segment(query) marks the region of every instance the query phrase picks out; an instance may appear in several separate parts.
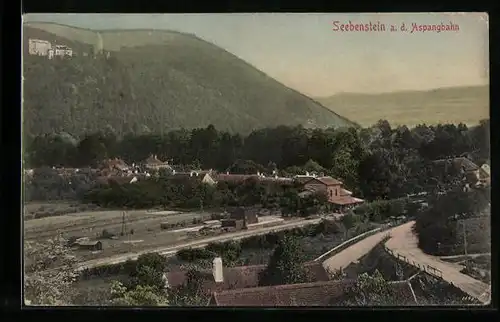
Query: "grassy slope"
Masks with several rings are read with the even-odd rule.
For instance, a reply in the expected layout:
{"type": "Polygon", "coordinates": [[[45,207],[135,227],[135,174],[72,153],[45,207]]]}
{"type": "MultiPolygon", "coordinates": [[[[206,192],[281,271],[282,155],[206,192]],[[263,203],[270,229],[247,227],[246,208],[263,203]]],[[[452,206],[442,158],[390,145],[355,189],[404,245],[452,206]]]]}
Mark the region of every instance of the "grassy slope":
{"type": "Polygon", "coordinates": [[[183,127],[190,128],[214,124],[217,128],[246,133],[254,129],[269,126],[302,124],[310,127],[343,126],[353,125],[348,120],[334,113],[317,102],[279,83],[237,57],[218,47],[193,36],[176,32],[147,30],[119,31],[100,31],[100,37],[93,31],[52,24],[37,23],[26,25],[24,29],[26,47],[28,37],[35,37],[66,44],[81,52],[91,52],[90,47],[103,46],[104,50],[111,51],[111,59],[95,59],[80,56],[70,60],[58,61],[25,55],[24,64],[24,110],[25,126],[33,133],[64,131],[76,134],[102,129],[108,124],[120,133],[129,130],[139,131],[145,126],[154,131],[163,131],[183,127]]]}
{"type": "Polygon", "coordinates": [[[404,124],[412,126],[422,123],[435,124],[440,122],[465,123],[469,125],[476,125],[479,120],[489,118],[489,88],[485,86],[471,86],[469,87],[458,87],[444,88],[428,91],[406,91],[378,94],[358,94],[350,93],[340,94],[325,98],[319,98],[318,101],[333,109],[337,112],[364,126],[373,124],[382,118],[389,120],[391,124],[404,124]]]}

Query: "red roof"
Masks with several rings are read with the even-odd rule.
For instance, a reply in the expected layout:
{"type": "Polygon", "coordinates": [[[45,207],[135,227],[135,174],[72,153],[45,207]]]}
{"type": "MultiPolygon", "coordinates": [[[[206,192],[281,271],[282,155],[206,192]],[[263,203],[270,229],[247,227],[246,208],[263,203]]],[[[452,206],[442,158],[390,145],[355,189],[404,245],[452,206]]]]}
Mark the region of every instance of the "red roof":
{"type": "Polygon", "coordinates": [[[328,186],[337,185],[341,185],[342,183],[342,182],[338,180],[331,177],[316,177],[318,178],[314,178],[306,182],[306,184],[315,183],[317,183],[313,181],[317,181],[323,184],[328,186]]]}
{"type": "Polygon", "coordinates": [[[153,155],[150,156],[143,162],[149,165],[159,165],[164,164],[164,162],[160,160],[155,156],[151,156],[153,155]]]}
{"type": "Polygon", "coordinates": [[[356,204],[364,202],[362,199],[356,198],[349,195],[340,195],[342,196],[335,197],[331,200],[330,201],[331,203],[339,205],[345,205],[356,204]]]}
{"type": "Polygon", "coordinates": [[[328,306],[334,298],[340,297],[345,293],[344,289],[355,282],[350,280],[348,281],[334,281],[284,285],[253,288],[215,292],[212,295],[211,304],[219,306],[328,306]]]}
{"type": "Polygon", "coordinates": [[[122,169],[128,167],[126,163],[123,160],[115,158],[116,159],[112,159],[104,160],[102,163],[103,166],[106,167],[110,168],[115,167],[122,169]]]}
{"type": "MultiPolygon", "coordinates": [[[[204,281],[204,289],[207,294],[217,291],[255,287],[258,286],[259,280],[259,274],[265,269],[267,265],[250,265],[252,266],[228,267],[223,267],[223,274],[224,282],[220,283],[215,283],[212,270],[204,270],[200,272],[202,274],[204,281]]],[[[320,262],[309,262],[304,264],[309,279],[316,281],[329,281],[329,275],[320,262]]],[[[180,286],[186,282],[187,278],[185,271],[174,271],[168,273],[167,277],[170,288],[180,286]]]]}
{"type": "MultiPolygon", "coordinates": [[[[296,284],[231,290],[213,293],[209,304],[219,306],[327,306],[344,305],[346,290],[355,283],[355,280],[342,280],[340,281],[326,281],[311,283],[296,284]]],[[[399,304],[408,305],[416,304],[409,282],[403,281],[391,283],[392,287],[395,292],[394,295],[400,302],[399,304]]],[[[387,303],[388,306],[394,303],[387,303]]]]}

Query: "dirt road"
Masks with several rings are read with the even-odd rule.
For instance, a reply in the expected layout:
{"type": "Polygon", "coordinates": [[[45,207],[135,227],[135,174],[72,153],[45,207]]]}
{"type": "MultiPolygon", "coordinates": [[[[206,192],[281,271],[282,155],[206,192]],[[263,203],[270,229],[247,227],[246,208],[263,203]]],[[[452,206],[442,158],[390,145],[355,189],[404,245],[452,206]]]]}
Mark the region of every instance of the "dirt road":
{"type": "Polygon", "coordinates": [[[179,245],[173,246],[150,249],[135,253],[131,253],[92,260],[80,264],[80,269],[89,268],[105,265],[115,264],[124,262],[130,259],[135,260],[139,256],[146,253],[157,252],[163,255],[168,256],[174,255],[179,250],[187,248],[203,247],[212,242],[223,242],[231,240],[237,240],[252,236],[267,234],[271,232],[290,229],[300,227],[316,224],[318,224],[322,219],[306,220],[301,219],[297,220],[293,220],[281,225],[271,227],[257,228],[256,229],[243,231],[197,240],[179,245]]]}
{"type": "Polygon", "coordinates": [[[391,230],[385,230],[363,239],[335,255],[334,255],[323,262],[323,267],[329,271],[334,272],[342,268],[346,267],[350,264],[358,260],[372,250],[376,245],[380,243],[383,239],[391,230]]]}
{"type": "Polygon", "coordinates": [[[454,263],[443,261],[438,257],[425,254],[418,246],[417,237],[413,234],[412,229],[415,221],[411,221],[401,226],[394,228],[391,232],[391,238],[386,242],[385,246],[394,252],[404,256],[411,262],[414,262],[420,265],[429,265],[442,271],[442,277],[443,279],[459,288],[463,291],[486,304],[491,300],[491,286],[464,274],[460,273],[461,266],[454,263]]]}

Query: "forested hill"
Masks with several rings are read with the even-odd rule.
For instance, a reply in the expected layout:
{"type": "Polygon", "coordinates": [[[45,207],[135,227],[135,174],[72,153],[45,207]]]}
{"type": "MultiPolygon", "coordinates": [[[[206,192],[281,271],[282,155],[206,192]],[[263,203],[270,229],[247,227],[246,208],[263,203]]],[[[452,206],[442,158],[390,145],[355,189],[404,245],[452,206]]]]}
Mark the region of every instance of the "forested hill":
{"type": "Polygon", "coordinates": [[[51,24],[24,25],[23,31],[24,59],[23,113],[25,133],[32,135],[64,131],[76,135],[103,130],[111,130],[120,135],[125,133],[166,132],[173,129],[205,127],[212,124],[220,129],[232,132],[248,133],[254,129],[282,125],[303,125],[307,127],[332,127],[353,126],[351,122],[331,111],[315,101],[281,84],[227,51],[191,35],[167,31],[112,31],[98,32],[51,24]],[[28,38],[36,38],[70,46],[77,57],[50,60],[45,57],[28,55],[28,38]]]}

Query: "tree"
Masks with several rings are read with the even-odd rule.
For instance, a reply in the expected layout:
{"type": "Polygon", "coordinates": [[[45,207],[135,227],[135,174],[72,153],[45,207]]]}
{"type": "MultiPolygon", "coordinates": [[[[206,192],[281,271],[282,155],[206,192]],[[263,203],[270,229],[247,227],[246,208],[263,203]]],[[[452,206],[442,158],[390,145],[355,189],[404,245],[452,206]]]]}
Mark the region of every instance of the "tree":
{"type": "Polygon", "coordinates": [[[165,283],[162,271],[159,271],[154,268],[150,266],[139,266],[132,276],[130,282],[129,287],[133,288],[136,286],[145,286],[150,287],[157,291],[163,290],[165,283]]]}
{"type": "Polygon", "coordinates": [[[164,257],[157,253],[147,253],[139,256],[136,263],[134,267],[129,274],[130,276],[129,289],[132,289],[138,285],[151,287],[158,291],[162,290],[164,287],[164,280],[163,276],[165,269],[165,265],[166,261],[164,257]]]}
{"type": "Polygon", "coordinates": [[[197,268],[193,266],[188,266],[186,274],[187,278],[185,283],[175,288],[169,290],[169,297],[171,305],[182,306],[204,306],[208,304],[209,294],[206,293],[203,286],[204,281],[203,277],[201,273],[197,268]]]}
{"type": "Polygon", "coordinates": [[[31,305],[71,305],[70,300],[75,294],[75,289],[73,285],[79,274],[75,271],[77,260],[68,247],[65,239],[59,237],[43,243],[24,242],[24,260],[25,264],[24,285],[24,300],[31,305]]]}
{"type": "MultiPolygon", "coordinates": [[[[377,269],[371,276],[366,273],[360,275],[354,285],[347,287],[344,291],[345,297],[341,305],[346,306],[375,306],[394,305],[398,305],[398,297],[393,287],[385,280],[380,272],[377,269]]],[[[334,304],[339,305],[339,303],[331,303],[334,304]]]]}
{"type": "Polygon", "coordinates": [[[143,267],[148,266],[156,270],[156,271],[163,272],[165,269],[166,261],[165,257],[164,257],[158,253],[153,252],[155,253],[149,253],[143,254],[138,257],[136,265],[137,269],[139,269],[143,267]]]}
{"type": "Polygon", "coordinates": [[[277,246],[274,251],[269,260],[269,263],[265,270],[259,275],[259,285],[275,285],[294,284],[307,282],[307,276],[303,264],[305,259],[297,237],[286,235],[281,239],[279,240],[277,246]]]}
{"type": "Polygon", "coordinates": [[[416,218],[415,231],[418,237],[419,246],[423,251],[431,254],[450,255],[457,251],[456,246],[462,242],[458,239],[457,224],[457,219],[465,219],[479,216],[484,214],[485,210],[488,210],[490,206],[490,189],[474,189],[465,192],[461,186],[455,186],[453,189],[442,195],[437,195],[429,200],[429,206],[427,210],[420,213],[416,218]]]}
{"type": "Polygon", "coordinates": [[[78,150],[79,158],[81,165],[91,165],[95,166],[101,161],[105,159],[108,155],[105,138],[100,132],[95,134],[88,135],[78,144],[78,150]]]}
{"type": "Polygon", "coordinates": [[[120,306],[168,306],[168,298],[164,295],[158,292],[158,290],[151,286],[137,285],[134,289],[129,290],[120,282],[116,281],[112,281],[111,288],[112,299],[110,304],[120,306]]]}

